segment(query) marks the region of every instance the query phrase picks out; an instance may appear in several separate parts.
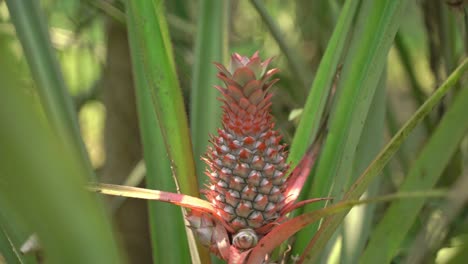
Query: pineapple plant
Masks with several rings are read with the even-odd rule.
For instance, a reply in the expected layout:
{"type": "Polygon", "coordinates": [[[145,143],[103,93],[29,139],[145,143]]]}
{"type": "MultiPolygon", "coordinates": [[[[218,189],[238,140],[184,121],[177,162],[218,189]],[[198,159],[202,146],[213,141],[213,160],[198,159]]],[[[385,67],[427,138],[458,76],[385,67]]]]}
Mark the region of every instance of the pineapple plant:
{"type": "MultiPolygon", "coordinates": [[[[326,200],[331,198],[317,198],[296,202],[307,177],[311,170],[319,153],[323,136],[323,128],[315,141],[306,152],[296,167],[291,170],[286,158],[285,144],[281,144],[281,135],[274,128],[273,118],[270,113],[271,99],[272,95],[269,90],[278,79],[271,79],[278,69],[267,69],[271,59],[261,61],[257,53],[248,58],[234,53],[229,70],[220,64],[214,63],[219,71],[218,76],[224,83],[226,87],[215,87],[221,92],[224,112],[222,119],[222,128],[218,129],[217,135],[211,137],[211,144],[204,159],[208,166],[206,173],[211,181],[204,192],[207,200],[186,195],[146,189],[108,184],[98,184],[90,186],[90,190],[105,194],[162,201],[189,208],[186,218],[201,244],[209,248],[211,252],[231,264],[241,264],[270,263],[270,252],[307,225],[324,217],[349,210],[353,206],[380,200],[357,200],[356,193],[360,193],[362,186],[358,183],[377,171],[365,171],[341,201],[325,208],[289,219],[287,214],[297,208],[309,203],[326,200]]],[[[421,119],[421,115],[413,118],[399,133],[403,133],[412,129],[421,119]]],[[[442,91],[435,94],[431,103],[435,104],[449,88],[447,84],[442,91]]],[[[380,154],[374,162],[387,162],[391,156],[380,154]]],[[[421,108],[427,115],[431,107],[428,103],[421,108]]],[[[380,201],[393,200],[399,196],[381,197],[380,201]]],[[[468,66],[466,60],[460,69],[468,66]]],[[[304,260],[302,255],[298,260],[301,264],[304,260]]]]}
{"type": "MultiPolygon", "coordinates": [[[[247,195],[234,189],[249,186],[249,182],[242,182],[242,187],[239,182],[225,187],[221,181],[221,176],[217,171],[229,169],[229,164],[223,164],[224,158],[233,158],[227,154],[233,155],[236,159],[241,159],[241,151],[233,148],[227,143],[217,143],[216,140],[223,138],[223,133],[238,136],[242,133],[236,133],[236,131],[231,131],[223,125],[222,131],[213,136],[213,145],[205,158],[209,164],[209,174],[213,174],[214,178],[210,180],[208,189],[205,191],[208,201],[180,194],[168,193],[127,187],[127,186],[93,185],[93,188],[103,193],[112,193],[121,196],[138,197],[139,198],[167,201],[191,209],[187,216],[195,233],[199,234],[199,239],[212,250],[212,251],[231,263],[263,263],[272,249],[272,245],[285,240],[287,237],[297,231],[297,228],[301,228],[313,220],[324,216],[325,209],[304,213],[292,219],[286,219],[285,214],[308,201],[295,203],[296,196],[305,178],[307,170],[310,170],[319,148],[319,143],[309,150],[301,163],[294,170],[285,169],[282,181],[284,183],[279,185],[273,183],[267,197],[268,203],[271,203],[270,208],[268,204],[265,207],[255,208],[255,202],[251,211],[249,207],[249,200],[246,199],[247,195]],[[276,201],[270,197],[275,187],[278,187],[281,190],[276,201]],[[218,152],[217,147],[220,147],[223,151],[227,146],[230,153],[218,152]],[[247,209],[240,210],[238,207],[247,203],[247,209]],[[285,232],[285,227],[289,226],[288,232],[285,232]],[[262,218],[255,219],[254,216],[261,216],[262,218]],[[240,197],[233,196],[239,192],[240,197]],[[235,198],[228,199],[230,194],[235,198]],[[293,225],[293,220],[296,220],[296,225],[293,225]],[[239,210],[232,210],[234,207],[239,210]],[[264,255],[258,254],[260,251],[264,255]],[[221,165],[217,165],[220,161],[221,165]]],[[[46,162],[31,162],[28,159],[30,156],[25,155],[22,157],[21,153],[28,153],[27,151],[16,151],[17,148],[14,148],[15,151],[8,151],[13,149],[11,142],[16,139],[10,131],[18,131],[20,142],[23,143],[24,139],[28,140],[26,142],[33,142],[27,145],[36,146],[36,142],[49,142],[44,140],[40,133],[34,133],[32,139],[23,137],[21,140],[22,132],[28,129],[21,129],[28,120],[23,113],[27,113],[27,103],[20,104],[22,101],[18,100],[20,103],[5,104],[5,109],[18,109],[19,111],[3,111],[6,114],[3,119],[12,125],[4,125],[7,137],[4,137],[6,144],[2,144],[9,147],[6,148],[6,157],[14,157],[23,162],[8,162],[14,158],[7,159],[4,166],[7,168],[7,173],[4,173],[8,184],[3,184],[6,190],[3,194],[8,193],[10,197],[18,197],[10,200],[15,202],[15,204],[28,203],[23,197],[37,197],[39,200],[34,207],[38,209],[29,209],[32,212],[28,215],[33,216],[38,214],[34,212],[39,212],[39,215],[50,215],[50,219],[55,218],[57,223],[63,224],[67,216],[73,215],[68,213],[75,212],[87,212],[81,215],[86,217],[74,218],[80,220],[77,223],[87,223],[87,225],[68,225],[73,228],[68,230],[88,230],[89,232],[66,232],[66,225],[61,225],[48,233],[47,226],[44,226],[43,221],[35,221],[34,217],[26,217],[30,224],[38,229],[38,232],[45,241],[44,244],[48,248],[54,250],[48,250],[47,255],[53,261],[54,257],[61,257],[60,263],[64,260],[82,260],[89,255],[95,255],[94,261],[81,261],[103,263],[107,261],[96,261],[96,260],[110,259],[118,254],[110,251],[117,246],[112,243],[112,237],[110,236],[110,230],[107,230],[107,235],[98,231],[104,230],[104,225],[95,224],[96,228],[86,228],[86,226],[92,227],[93,221],[97,215],[97,210],[91,210],[93,207],[80,205],[86,205],[86,201],[75,195],[75,192],[67,193],[68,190],[76,190],[82,186],[68,179],[78,178],[79,175],[86,175],[87,173],[84,170],[71,170],[68,173],[61,165],[56,171],[46,161],[53,161],[54,158],[45,160],[46,162]],[[60,197],[59,201],[67,204],[76,204],[77,208],[73,208],[73,210],[55,210],[54,206],[61,203],[55,203],[49,198],[43,199],[41,194],[45,194],[43,190],[49,190],[50,196],[43,195],[44,197],[60,197]],[[63,248],[69,247],[67,244],[72,245],[74,250],[68,250],[69,252],[79,252],[80,254],[59,256],[62,252],[67,252],[67,250],[62,250],[61,243],[65,245],[63,248]],[[62,234],[76,234],[70,238],[70,243],[63,243],[62,234]],[[75,189],[57,188],[57,186],[62,186],[55,183],[61,183],[61,179],[64,183],[63,186],[68,187],[64,181],[70,182],[69,186],[74,186],[75,189]],[[95,243],[86,243],[86,237],[81,237],[76,235],[79,233],[96,234],[88,237],[90,242],[94,241],[95,243]],[[36,170],[38,163],[46,164],[42,170],[36,170]],[[22,173],[22,169],[30,168],[27,165],[32,165],[29,173],[22,173]],[[12,183],[26,183],[26,184],[9,185],[9,175],[12,183]],[[30,174],[31,182],[27,182],[27,178],[22,175],[30,174]],[[7,113],[19,113],[13,119],[7,113]],[[46,177],[34,182],[38,179],[37,174],[46,177]],[[68,174],[73,177],[59,177],[68,174]],[[17,169],[17,173],[9,173],[14,172],[15,165],[17,169]],[[55,248],[53,243],[48,243],[55,240],[55,248]],[[111,245],[106,248],[101,245],[111,245]],[[87,245],[81,248],[80,245],[87,245]],[[55,194],[63,193],[59,196],[55,194]],[[70,200],[64,199],[70,197],[70,200]]],[[[330,75],[336,72],[337,63],[344,63],[345,69],[343,72],[348,74],[343,74],[346,77],[339,81],[346,90],[353,88],[356,91],[374,91],[376,86],[382,87],[382,85],[373,83],[377,81],[375,79],[379,77],[377,73],[386,60],[386,54],[393,39],[392,37],[400,24],[398,22],[402,16],[403,1],[396,1],[390,3],[374,4],[371,0],[357,5],[356,2],[345,2],[340,13],[333,36],[331,38],[322,62],[316,74],[312,91],[308,98],[322,98],[328,91],[319,92],[317,97],[317,92],[320,88],[327,88],[331,86],[330,75]],[[356,34],[350,34],[349,31],[364,25],[366,26],[356,34]],[[375,23],[362,23],[372,19],[375,23]],[[356,21],[356,26],[353,21],[356,21]]],[[[127,17],[128,18],[129,32],[131,36],[131,41],[134,43],[133,59],[135,59],[135,72],[142,74],[149,79],[141,85],[137,85],[141,91],[152,90],[153,107],[162,105],[158,91],[179,91],[177,84],[172,84],[170,77],[175,75],[171,74],[174,64],[171,56],[171,45],[169,44],[162,5],[158,5],[160,1],[138,1],[128,2],[127,17]],[[161,76],[169,78],[161,78],[161,76]]],[[[440,96],[443,93],[439,91],[445,89],[446,92],[448,88],[443,88],[454,84],[456,78],[449,77],[451,84],[445,84],[441,86],[442,89],[437,89],[435,93],[438,97],[431,97],[420,109],[426,109],[418,112],[409,124],[395,136],[395,140],[377,156],[376,161],[373,162],[359,180],[356,182],[344,197],[344,204],[341,204],[342,211],[344,207],[353,203],[352,199],[358,199],[364,191],[372,178],[377,178],[377,174],[412,129],[429,112],[429,105],[433,105],[440,100],[440,96]]],[[[189,150],[190,144],[187,144],[189,140],[189,133],[171,134],[168,131],[186,131],[186,120],[182,120],[183,118],[173,118],[182,117],[186,113],[180,105],[175,105],[169,112],[175,112],[174,109],[181,110],[179,114],[164,116],[166,119],[158,116],[158,120],[162,121],[161,129],[167,134],[164,138],[166,141],[179,140],[185,148],[177,149],[177,151],[170,150],[168,146],[168,155],[175,168],[190,168],[182,171],[173,170],[173,174],[178,177],[191,177],[196,175],[191,172],[193,158],[189,150]],[[171,124],[167,120],[182,120],[183,125],[166,127],[171,124]],[[183,159],[174,154],[187,153],[183,159]]],[[[345,214],[340,215],[327,219],[311,240],[308,232],[303,232],[310,240],[308,247],[311,246],[312,250],[303,250],[302,258],[312,262],[319,258],[325,243],[342,220],[345,214]]],[[[21,19],[33,18],[28,23],[20,23],[22,20],[16,19],[16,29],[20,33],[23,26],[26,25],[26,32],[31,33],[35,25],[40,25],[40,23],[34,23],[35,16],[21,16],[20,13],[30,8],[16,8],[17,12],[15,16],[13,7],[12,18],[17,17],[21,19]]],[[[50,72],[47,74],[47,71],[41,71],[47,69],[48,64],[54,65],[53,60],[42,60],[50,63],[32,63],[29,60],[32,72],[42,73],[45,78],[38,78],[38,80],[52,79],[55,75],[60,75],[59,73],[50,72]],[[37,67],[41,68],[40,72],[37,67]]],[[[239,61],[244,61],[246,64],[241,64],[235,70],[233,66],[229,70],[220,69],[220,73],[224,73],[224,77],[234,82],[236,70],[249,65],[253,58],[243,58],[242,56],[235,56],[239,61]]],[[[335,162],[334,156],[339,158],[351,152],[344,150],[341,155],[343,148],[331,148],[333,150],[329,152],[330,148],[327,146],[327,154],[336,151],[337,155],[328,155],[324,157],[329,157],[331,162],[325,163],[326,158],[323,159],[325,166],[322,167],[336,169],[333,163],[339,164],[340,162],[335,162]]],[[[355,110],[359,105],[348,106],[340,101],[335,106],[345,110],[341,112],[348,113],[355,110]]],[[[183,183],[181,189],[183,193],[190,193],[193,196],[198,196],[198,193],[186,190],[187,186],[192,186],[192,189],[198,189],[195,184],[180,181],[183,183]]],[[[201,34],[200,39],[207,39],[211,41],[207,36],[217,35],[216,28],[209,27],[204,31],[202,30],[200,32],[209,32],[204,36],[201,34]]],[[[200,257],[201,263],[208,263],[204,249],[197,252],[191,248],[191,251],[195,257],[191,258],[196,260],[196,253],[204,256],[200,257]]],[[[336,129],[341,132],[342,130],[345,138],[353,128],[346,128],[346,123],[332,117],[333,122],[344,124],[344,129],[336,129]]],[[[235,101],[226,102],[225,106],[232,110],[230,104],[242,107],[244,101],[241,98],[235,101]]],[[[242,90],[242,95],[250,101],[250,95],[244,94],[247,83],[245,85],[237,85],[234,87],[242,90]]],[[[200,25],[222,25],[221,21],[215,19],[215,23],[202,23],[204,19],[200,19],[200,25]]],[[[25,42],[27,46],[28,42],[36,44],[36,42],[41,43],[40,39],[28,39],[27,38],[20,41],[25,42]]],[[[304,140],[298,128],[294,137],[298,142],[304,140]]],[[[318,177],[335,180],[329,173],[317,174],[318,177]]],[[[452,128],[449,131],[461,130],[463,128],[451,127],[446,124],[439,125],[443,128],[452,128]]],[[[50,164],[62,164],[63,163],[60,155],[56,155],[55,161],[50,164]]],[[[351,121],[354,125],[367,112],[365,111],[351,121]]],[[[266,196],[256,187],[255,199],[261,200],[263,197],[258,197],[259,194],[266,196]]],[[[432,151],[433,153],[450,153],[450,147],[444,147],[443,151],[432,151]]],[[[230,86],[223,86],[221,92],[231,94],[230,86]]],[[[181,103],[181,98],[171,95],[169,100],[181,103]]],[[[265,151],[258,155],[265,163],[269,156],[265,155],[265,151]]],[[[264,165],[261,176],[267,178],[267,181],[273,181],[263,170],[266,170],[264,165]]],[[[379,258],[381,251],[372,250],[375,248],[371,246],[367,250],[369,252],[373,251],[379,258]]],[[[10,89],[13,95],[18,90],[18,98],[21,98],[21,89],[10,89]]],[[[199,46],[201,49],[207,49],[207,47],[213,47],[213,45],[206,45],[203,41],[199,46]]],[[[160,174],[148,171],[154,177],[169,175],[168,173],[160,174]]],[[[44,105],[51,105],[50,96],[43,100],[44,105]]],[[[328,207],[328,212],[339,209],[336,205],[340,203],[328,207]]],[[[51,115],[51,122],[56,124],[65,120],[59,119],[54,121],[54,116],[51,115]]],[[[145,158],[147,162],[159,158],[149,155],[145,158]]],[[[67,108],[55,108],[55,112],[66,113],[67,111],[62,111],[67,108]]],[[[209,22],[214,17],[206,15],[199,16],[207,19],[209,22]]],[[[147,113],[153,113],[152,110],[155,110],[161,116],[160,109],[149,109],[147,113]]],[[[293,246],[294,251],[301,253],[299,246],[293,246]]],[[[464,70],[457,70],[459,74],[466,70],[466,60],[464,62],[464,70]]],[[[260,143],[258,145],[259,148],[264,139],[253,138],[260,143]]],[[[426,153],[431,153],[432,145],[428,145],[426,153]]],[[[235,172],[231,172],[231,175],[225,177],[230,179],[235,176],[235,172]]],[[[221,14],[221,12],[205,12],[205,14],[221,14]]],[[[387,257],[389,262],[392,256],[396,252],[390,253],[387,257]]],[[[40,53],[47,54],[47,49],[39,50],[40,53]]],[[[18,211],[28,211],[28,208],[25,206],[18,211]]],[[[263,100],[269,95],[266,88],[263,100]]],[[[153,242],[159,242],[157,239],[162,235],[154,237],[153,242]]],[[[41,157],[49,156],[48,152],[54,154],[53,150],[47,152],[48,155],[40,155],[41,157]]],[[[435,159],[437,162],[433,161],[442,165],[443,162],[438,161],[443,159],[435,159]]],[[[337,170],[343,172],[341,175],[347,174],[347,170],[337,170]]],[[[304,111],[304,113],[314,113],[319,111],[304,111]]],[[[350,99],[356,100],[357,96],[349,96],[350,99]]],[[[15,1],[10,1],[7,5],[13,5],[15,1]]],[[[296,162],[296,151],[292,153],[296,162]]],[[[260,75],[255,77],[256,80],[261,80],[260,75]]],[[[434,142],[439,134],[434,134],[434,142]]],[[[443,138],[439,138],[439,142],[445,142],[443,138]]],[[[263,77],[267,72],[266,68],[262,74],[263,77]]],[[[313,134],[306,130],[305,135],[313,134]]],[[[191,236],[188,242],[193,245],[191,236]]],[[[17,144],[18,148],[26,144],[17,144]]],[[[55,141],[50,141],[49,146],[55,146],[51,143],[55,141]]],[[[378,240],[372,244],[379,245],[378,240]]],[[[244,109],[247,113],[250,106],[244,109]]],[[[29,129],[29,131],[37,131],[37,129],[29,129]]],[[[208,85],[200,85],[200,87],[207,87],[208,85]]],[[[419,210],[413,210],[416,215],[419,210]]],[[[110,263],[117,263],[118,261],[110,261],[110,263]]],[[[265,112],[268,112],[269,109],[265,107],[265,112]]],[[[216,42],[209,42],[219,46],[216,42]]],[[[303,117],[303,121],[310,120],[303,117]]],[[[161,144],[154,144],[160,148],[161,144]]],[[[244,119],[240,119],[240,122],[245,122],[244,119]]],[[[205,139],[198,142],[207,142],[205,139]]],[[[397,232],[405,229],[396,229],[397,232]]],[[[230,100],[225,96],[225,101],[230,100]]],[[[324,184],[324,189],[329,187],[324,184]]],[[[266,65],[260,61],[260,65],[266,65]]],[[[8,98],[14,98],[13,96],[7,96],[8,98]]],[[[68,121],[74,121],[70,117],[68,121]]],[[[186,263],[186,262],[174,262],[174,263],[186,263]]],[[[149,98],[149,96],[143,96],[144,98],[149,98]]],[[[281,151],[284,158],[284,151],[281,151]]],[[[84,165],[85,161],[79,164],[84,165]]],[[[334,137],[330,137],[330,142],[334,137]]],[[[343,146],[348,144],[338,144],[343,146]]],[[[340,164],[338,168],[343,168],[340,164]]],[[[41,148],[47,150],[50,148],[41,148]]],[[[254,154],[251,163],[256,154],[254,154]]],[[[251,167],[249,173],[253,170],[251,167]]],[[[180,239],[174,241],[180,242],[180,239]]],[[[255,148],[252,150],[259,151],[255,148]]],[[[204,98],[201,96],[196,98],[204,98]]],[[[206,127],[205,124],[200,125],[206,127]]],[[[247,171],[243,175],[247,175],[247,171]]],[[[218,38],[213,38],[214,41],[218,38]]],[[[295,151],[297,148],[292,148],[295,151]]],[[[66,87],[59,87],[59,88],[66,88],[66,87]]],[[[417,162],[415,164],[422,164],[417,162]]]]}
{"type": "MultiPolygon", "coordinates": [[[[225,87],[214,86],[220,91],[223,111],[222,127],[218,129],[217,135],[211,135],[211,145],[203,159],[208,166],[206,172],[209,178],[209,184],[203,192],[209,202],[193,197],[187,200],[187,195],[159,192],[153,199],[169,202],[192,209],[185,217],[202,244],[209,247],[210,251],[230,263],[246,263],[250,253],[264,237],[287,219],[287,214],[303,204],[324,200],[329,198],[317,198],[295,203],[318,154],[320,147],[319,143],[313,144],[296,167],[291,171],[287,159],[286,145],[282,144],[280,133],[274,129],[275,124],[270,111],[272,94],[269,89],[280,79],[272,77],[280,70],[276,68],[268,69],[272,58],[262,61],[257,51],[250,58],[236,53],[232,55],[229,69],[218,63],[214,63],[218,70],[217,77],[224,82],[225,87]]],[[[106,194],[121,195],[128,189],[110,185],[102,185],[92,189],[106,194]]],[[[291,232],[284,240],[295,232],[291,232]]],[[[142,198],[138,195],[133,197],[142,198]]]]}

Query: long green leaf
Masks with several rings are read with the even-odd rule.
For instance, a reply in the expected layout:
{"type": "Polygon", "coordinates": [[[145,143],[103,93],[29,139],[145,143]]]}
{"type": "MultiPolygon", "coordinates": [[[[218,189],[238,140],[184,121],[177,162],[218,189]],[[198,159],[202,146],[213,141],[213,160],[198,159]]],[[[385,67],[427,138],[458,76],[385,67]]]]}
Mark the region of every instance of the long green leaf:
{"type": "MultiPolygon", "coordinates": [[[[31,232],[24,223],[11,206],[12,205],[7,203],[3,200],[0,200],[0,250],[1,254],[7,263],[31,263],[30,257],[24,256],[19,253],[21,245],[27,238],[27,237],[31,232]]],[[[4,86],[11,85],[19,88],[21,85],[18,80],[21,75],[11,70],[11,65],[13,65],[16,60],[13,52],[11,48],[8,44],[7,38],[4,34],[0,33],[0,57],[2,58],[0,62],[0,76],[2,79],[2,83],[4,86]]]]}
{"type": "Polygon", "coordinates": [[[181,193],[199,197],[198,186],[196,182],[193,157],[187,119],[182,96],[177,77],[173,57],[172,50],[164,14],[163,3],[159,1],[143,0],[145,1],[128,1],[128,18],[136,26],[129,28],[130,34],[134,41],[136,51],[133,55],[134,62],[142,65],[151,94],[154,109],[158,118],[164,140],[172,167],[172,171],[178,182],[181,193]]]}
{"type": "MultiPolygon", "coordinates": [[[[350,180],[351,171],[356,149],[369,108],[381,74],[386,62],[387,55],[403,15],[403,11],[408,2],[400,0],[390,1],[382,1],[364,0],[361,6],[360,15],[356,26],[357,30],[353,36],[348,54],[345,60],[341,78],[339,82],[337,96],[332,114],[330,118],[330,124],[326,141],[324,147],[308,197],[325,197],[331,192],[333,197],[341,197],[346,185],[350,180]]],[[[318,226],[315,224],[299,232],[293,252],[298,253],[302,251],[309,240],[311,235],[318,226]]],[[[318,205],[309,205],[304,208],[305,212],[312,211],[318,209],[318,205]]]]}
{"type": "Polygon", "coordinates": [[[24,257],[20,252],[18,245],[19,244],[15,244],[13,240],[12,235],[9,231],[5,226],[4,219],[3,220],[1,216],[0,221],[0,260],[3,258],[8,263],[15,264],[19,263],[23,263],[25,262],[24,257]]]}
{"type": "MultiPolygon", "coordinates": [[[[164,144],[164,141],[151,99],[151,95],[142,65],[134,62],[133,67],[135,81],[137,104],[146,170],[146,186],[151,189],[155,189],[173,192],[177,191],[175,183],[171,175],[170,164],[164,144]]],[[[153,263],[186,263],[190,262],[190,257],[183,217],[181,209],[171,205],[162,203],[148,202],[149,212],[153,258],[153,263]],[[179,249],[179,253],[175,254],[173,249],[179,249]]],[[[137,54],[138,51],[133,39],[131,39],[131,48],[133,54],[137,54]]],[[[133,30],[134,24],[130,20],[128,26],[133,30]]]]}
{"type": "Polygon", "coordinates": [[[7,263],[13,263],[30,264],[37,263],[34,255],[27,255],[22,253],[23,245],[32,232],[28,227],[24,220],[17,213],[15,209],[10,206],[12,205],[0,202],[0,208],[2,208],[0,215],[0,253],[5,259],[7,263]]]}
{"type": "MultiPolygon", "coordinates": [[[[407,137],[422,120],[430,113],[432,109],[455,84],[459,79],[468,69],[468,59],[465,59],[461,64],[437,90],[428,99],[405,124],[377,156],[365,171],[351,187],[342,200],[358,199],[368,187],[372,180],[379,174],[407,137]]],[[[308,261],[315,262],[320,255],[321,251],[329,239],[343,220],[348,211],[329,218],[324,222],[307,247],[304,258],[308,261]]]]}
{"type": "Polygon", "coordinates": [[[197,37],[196,42],[191,94],[191,120],[190,120],[194,154],[196,160],[198,180],[200,185],[206,182],[206,177],[204,177],[205,165],[203,161],[199,158],[206,152],[209,139],[209,135],[214,133],[220,124],[221,109],[219,100],[216,100],[219,92],[213,88],[213,85],[222,83],[216,78],[217,71],[212,62],[217,62],[226,63],[225,56],[227,52],[227,20],[228,16],[227,11],[228,1],[204,0],[199,3],[200,9],[198,19],[197,37]]]}
{"type": "MultiPolygon", "coordinates": [[[[458,147],[459,143],[468,131],[468,122],[466,122],[466,113],[468,110],[468,89],[463,89],[458,96],[456,100],[449,109],[429,140],[410,169],[407,176],[399,189],[401,191],[406,191],[426,189],[432,188],[436,183],[450,159],[458,147]]],[[[425,203],[425,199],[415,199],[404,203],[398,202],[394,202],[386,212],[384,216],[377,226],[372,235],[369,243],[364,253],[361,258],[361,263],[373,263],[377,260],[381,263],[389,263],[395,255],[408,231],[418,216],[420,211],[425,203]]]]}
{"type": "Polygon", "coordinates": [[[300,122],[296,130],[288,159],[293,164],[297,164],[305,153],[309,144],[313,141],[317,134],[328,97],[331,89],[332,83],[337,71],[340,59],[343,54],[344,47],[350,31],[353,19],[360,1],[347,1],[343,7],[338,21],[319,66],[318,70],[309,93],[301,118],[300,122]]]}
{"type": "Polygon", "coordinates": [[[3,98],[9,98],[0,104],[0,121],[2,129],[0,129],[0,199],[14,209],[25,222],[31,230],[35,230],[40,238],[48,263],[120,263],[124,262],[118,250],[116,239],[113,235],[111,224],[95,196],[85,190],[87,170],[81,163],[77,153],[71,149],[71,144],[64,144],[56,139],[56,133],[47,124],[37,107],[37,103],[23,87],[8,82],[8,77],[14,75],[7,69],[12,65],[0,67],[0,78],[3,82],[1,94],[3,98]]]}
{"type": "Polygon", "coordinates": [[[77,157],[81,160],[82,165],[88,169],[86,174],[91,180],[94,174],[86,150],[82,141],[76,115],[74,108],[50,42],[47,27],[39,6],[39,2],[32,0],[17,1],[13,0],[8,0],[7,4],[11,17],[13,23],[22,46],[33,77],[36,82],[39,94],[48,119],[60,139],[65,144],[71,144],[72,150],[81,154],[77,157]]]}
{"type": "MultiPolygon", "coordinates": [[[[144,0],[140,1],[127,1],[127,15],[130,22],[133,26],[129,26],[129,35],[133,44],[133,49],[132,59],[134,64],[141,64],[156,114],[164,141],[174,177],[179,191],[192,196],[198,197],[199,193],[191,144],[186,113],[184,107],[182,95],[177,78],[172,49],[164,13],[163,1],[158,0],[144,0]]],[[[190,231],[188,235],[192,262],[209,262],[209,256],[207,250],[199,245],[195,246],[193,235],[190,231]]]]}
{"type": "MultiPolygon", "coordinates": [[[[384,136],[384,125],[386,106],[385,108],[386,94],[386,73],[384,72],[381,77],[370,108],[356,151],[356,157],[354,160],[351,180],[353,181],[359,177],[381,148],[383,144],[384,136]]],[[[341,263],[356,263],[367,242],[372,226],[372,219],[375,207],[375,203],[352,209],[344,221],[342,232],[342,242],[341,263]]],[[[364,195],[370,197],[377,195],[380,181],[374,181],[364,195]]]]}

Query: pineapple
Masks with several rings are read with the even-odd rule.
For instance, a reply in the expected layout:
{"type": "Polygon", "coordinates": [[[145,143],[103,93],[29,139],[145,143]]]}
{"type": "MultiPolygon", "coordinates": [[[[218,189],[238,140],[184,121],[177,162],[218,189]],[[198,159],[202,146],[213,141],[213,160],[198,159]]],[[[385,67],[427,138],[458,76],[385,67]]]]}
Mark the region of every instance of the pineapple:
{"type": "Polygon", "coordinates": [[[209,166],[207,173],[210,179],[210,187],[205,193],[215,208],[216,214],[224,220],[233,232],[245,229],[251,229],[258,233],[266,233],[269,229],[261,228],[278,219],[285,204],[284,188],[285,176],[289,167],[286,161],[285,145],[280,144],[281,137],[274,127],[274,123],[270,114],[271,96],[269,89],[279,79],[271,79],[278,69],[267,70],[270,60],[262,62],[256,52],[251,58],[245,57],[238,54],[233,55],[229,71],[222,64],[215,64],[219,71],[218,76],[225,84],[225,88],[219,86],[215,87],[222,93],[223,111],[222,128],[218,130],[218,135],[213,137],[205,160],[209,166]]]}

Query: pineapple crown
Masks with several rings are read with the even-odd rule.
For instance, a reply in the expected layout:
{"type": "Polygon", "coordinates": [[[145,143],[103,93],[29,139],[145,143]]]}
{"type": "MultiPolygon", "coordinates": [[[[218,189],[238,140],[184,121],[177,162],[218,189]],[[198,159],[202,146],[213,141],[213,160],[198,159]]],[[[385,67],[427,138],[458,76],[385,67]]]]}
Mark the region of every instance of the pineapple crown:
{"type": "Polygon", "coordinates": [[[224,103],[222,107],[224,111],[223,120],[223,126],[228,129],[237,134],[255,136],[261,131],[265,130],[272,127],[271,117],[269,111],[271,96],[268,89],[280,79],[270,80],[273,75],[279,71],[278,69],[273,69],[266,71],[272,59],[261,62],[257,51],[252,57],[248,58],[235,53],[232,57],[231,62],[230,71],[226,69],[223,65],[216,63],[215,64],[219,71],[218,78],[222,80],[226,87],[214,86],[219,90],[224,97],[220,100],[224,103]],[[256,121],[261,123],[252,123],[256,121]]]}

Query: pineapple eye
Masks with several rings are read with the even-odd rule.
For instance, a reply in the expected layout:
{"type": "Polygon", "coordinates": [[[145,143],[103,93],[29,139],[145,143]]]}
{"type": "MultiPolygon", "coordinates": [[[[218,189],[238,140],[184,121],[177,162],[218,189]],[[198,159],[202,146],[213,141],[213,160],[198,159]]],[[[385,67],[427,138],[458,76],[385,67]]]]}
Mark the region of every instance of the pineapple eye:
{"type": "Polygon", "coordinates": [[[233,240],[233,244],[236,248],[244,250],[249,249],[255,246],[258,242],[258,237],[254,230],[253,230],[249,228],[247,229],[242,229],[240,230],[234,235],[233,240]]]}

